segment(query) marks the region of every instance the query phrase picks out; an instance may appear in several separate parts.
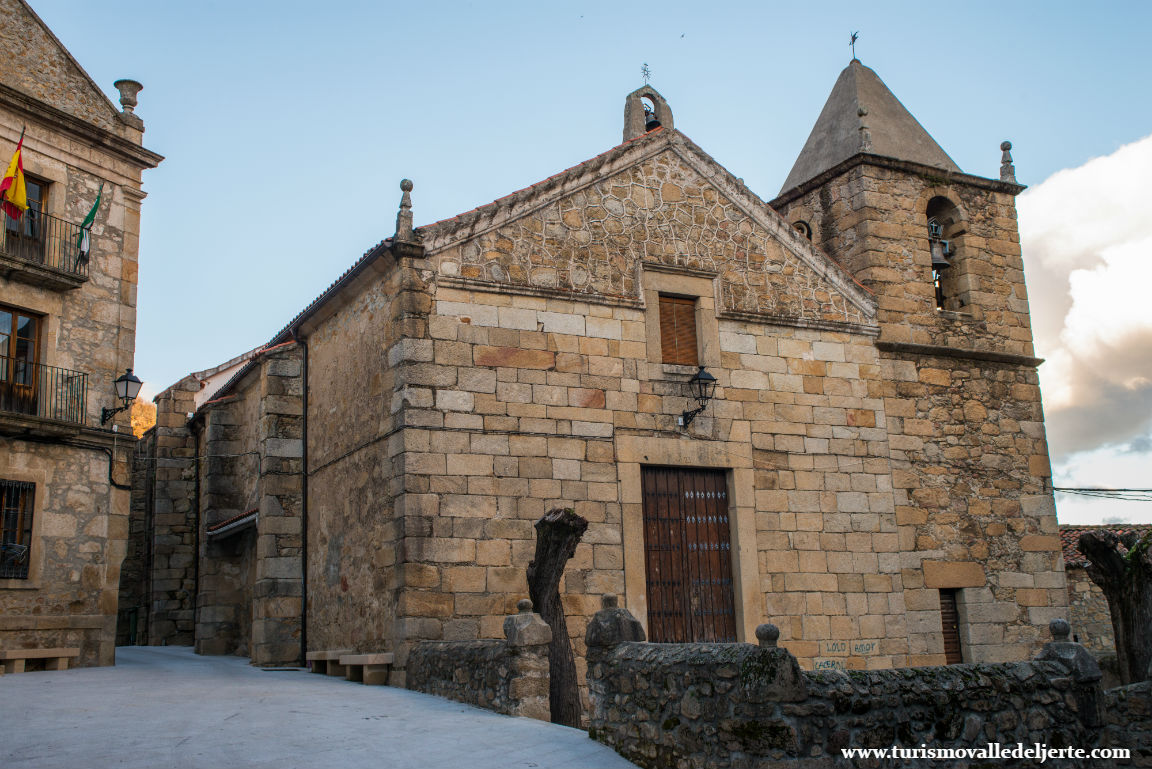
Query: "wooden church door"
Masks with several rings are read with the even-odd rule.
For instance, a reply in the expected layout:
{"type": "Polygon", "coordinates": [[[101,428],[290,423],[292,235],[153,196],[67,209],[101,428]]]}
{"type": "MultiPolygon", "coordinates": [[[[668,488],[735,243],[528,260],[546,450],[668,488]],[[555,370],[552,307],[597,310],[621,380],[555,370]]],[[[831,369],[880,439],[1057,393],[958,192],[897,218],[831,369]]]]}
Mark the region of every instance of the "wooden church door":
{"type": "Polygon", "coordinates": [[[728,489],[725,471],[646,466],[642,471],[643,505],[649,640],[653,642],[736,642],[732,576],[728,489]]]}

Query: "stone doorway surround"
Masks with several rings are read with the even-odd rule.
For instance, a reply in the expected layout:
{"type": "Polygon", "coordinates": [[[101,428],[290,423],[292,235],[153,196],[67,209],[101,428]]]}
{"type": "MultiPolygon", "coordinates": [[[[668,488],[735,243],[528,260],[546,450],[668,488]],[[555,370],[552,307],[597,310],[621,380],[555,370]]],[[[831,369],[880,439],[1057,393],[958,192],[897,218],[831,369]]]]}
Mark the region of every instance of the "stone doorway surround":
{"type": "Polygon", "coordinates": [[[616,442],[622,506],[622,531],[626,604],[648,631],[641,467],[648,465],[658,465],[728,470],[729,511],[733,581],[737,641],[755,643],[755,627],[763,621],[763,603],[760,589],[755,524],[754,474],[749,443],[734,441],[708,441],[678,438],[617,435],[616,442]]]}

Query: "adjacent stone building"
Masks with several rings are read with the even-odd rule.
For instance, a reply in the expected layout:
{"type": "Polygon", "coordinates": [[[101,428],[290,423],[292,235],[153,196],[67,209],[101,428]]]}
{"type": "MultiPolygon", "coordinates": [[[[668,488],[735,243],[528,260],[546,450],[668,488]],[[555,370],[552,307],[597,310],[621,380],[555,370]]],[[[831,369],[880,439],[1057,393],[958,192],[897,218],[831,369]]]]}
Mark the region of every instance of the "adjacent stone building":
{"type": "Polygon", "coordinates": [[[142,147],[143,123],[134,113],[139,83],[118,81],[123,111],[117,109],[23,0],[0,0],[0,153],[6,168],[23,130],[23,157],[30,207],[17,221],[4,215],[0,240],[0,619],[0,650],[11,660],[30,650],[61,649],[72,665],[112,664],[118,588],[129,520],[129,456],[134,443],[126,411],[105,422],[103,409],[120,406],[112,382],[133,366],[142,170],[156,166],[162,157],[142,147]],[[101,194],[87,249],[83,246],[80,224],[101,194]]]}
{"type": "MultiPolygon", "coordinates": [[[[1014,206],[1019,191],[1006,145],[998,180],[963,174],[871,71],[854,60],[842,74],[779,198],[766,204],[674,127],[670,106],[647,86],[626,98],[624,142],[598,157],[459,217],[412,229],[411,184],[405,181],[395,235],[371,249],[188,419],[184,383],[160,396],[159,426],[190,450],[180,491],[162,503],[189,511],[199,565],[195,644],[205,651],[249,650],[255,662],[297,661],[306,650],[391,651],[396,658],[393,682],[403,682],[407,651],[417,640],[494,638],[526,592],[525,570],[536,546],[533,523],[552,507],[571,507],[590,522],[562,586],[572,640],[583,666],[585,625],[605,593],[618,593],[655,641],[752,641],[755,626],[769,618],[781,628],[781,641],[807,668],[864,668],[1025,659],[1040,647],[1050,619],[1066,613],[1067,602],[1014,206]]],[[[147,489],[159,511],[165,492],[159,479],[147,489]]]]}
{"type": "Polygon", "coordinates": [[[1098,655],[1116,655],[1114,631],[1108,601],[1103,592],[1087,574],[1088,561],[1078,546],[1080,536],[1089,531],[1105,529],[1119,535],[1134,531],[1142,534],[1152,529],[1152,525],[1109,524],[1101,526],[1081,526],[1063,525],[1059,527],[1068,586],[1069,618],[1074,639],[1098,655]]]}

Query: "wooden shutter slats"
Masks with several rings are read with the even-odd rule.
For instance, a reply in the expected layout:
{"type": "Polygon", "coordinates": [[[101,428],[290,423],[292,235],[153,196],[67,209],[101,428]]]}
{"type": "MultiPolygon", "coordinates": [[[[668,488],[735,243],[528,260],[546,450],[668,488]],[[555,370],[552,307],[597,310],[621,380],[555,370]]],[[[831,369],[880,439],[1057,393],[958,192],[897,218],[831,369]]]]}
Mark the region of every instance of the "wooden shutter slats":
{"type": "Polygon", "coordinates": [[[659,299],[661,345],[663,362],[668,364],[685,365],[698,365],[697,347],[695,299],[691,298],[661,295],[659,299]]]}
{"type": "Polygon", "coordinates": [[[959,664],[963,662],[962,652],[959,631],[959,620],[956,593],[956,589],[940,589],[940,600],[942,627],[946,664],[959,664]]]}

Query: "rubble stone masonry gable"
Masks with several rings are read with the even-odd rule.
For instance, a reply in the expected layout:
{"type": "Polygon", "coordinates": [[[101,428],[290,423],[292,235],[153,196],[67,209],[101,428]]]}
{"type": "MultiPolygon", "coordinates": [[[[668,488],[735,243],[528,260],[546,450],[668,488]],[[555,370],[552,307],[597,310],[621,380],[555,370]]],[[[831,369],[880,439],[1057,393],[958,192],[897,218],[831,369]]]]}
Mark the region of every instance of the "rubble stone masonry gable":
{"type": "Polygon", "coordinates": [[[426,246],[442,276],[503,286],[556,291],[597,302],[640,302],[640,264],[702,271],[717,276],[717,311],[722,314],[861,324],[872,322],[873,300],[824,254],[815,251],[770,209],[681,134],[662,130],[644,137],[617,159],[604,161],[604,168],[591,161],[570,171],[556,189],[527,190],[466,215],[426,228],[426,246]]]}
{"type": "Polygon", "coordinates": [[[68,53],[51,32],[26,4],[17,0],[0,0],[0,15],[5,21],[0,27],[0,47],[6,54],[0,58],[0,84],[26,94],[46,104],[110,131],[118,132],[127,128],[117,119],[117,111],[79,65],[68,53]]]}

